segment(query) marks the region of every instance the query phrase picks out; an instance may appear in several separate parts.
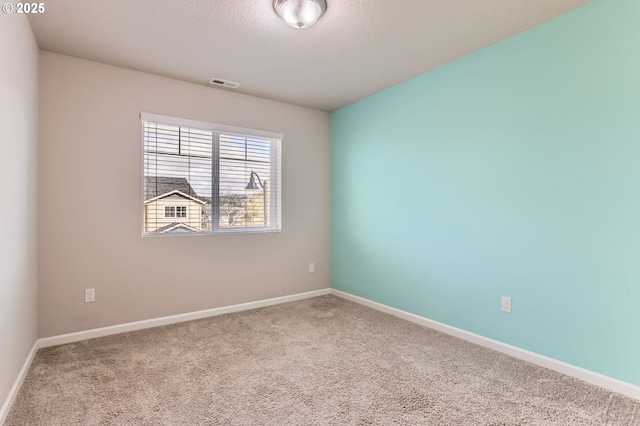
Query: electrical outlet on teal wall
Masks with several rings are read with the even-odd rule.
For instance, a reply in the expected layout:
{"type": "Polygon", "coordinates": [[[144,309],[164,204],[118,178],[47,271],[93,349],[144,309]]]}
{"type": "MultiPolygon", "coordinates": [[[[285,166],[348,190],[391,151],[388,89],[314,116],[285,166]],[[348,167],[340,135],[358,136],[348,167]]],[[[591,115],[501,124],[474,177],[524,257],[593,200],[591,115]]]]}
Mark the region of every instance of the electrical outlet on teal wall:
{"type": "Polygon", "coordinates": [[[594,2],[516,36],[334,112],[331,117],[332,141],[332,287],[628,382],[640,386],[640,308],[640,75],[640,1],[594,2]],[[510,316],[500,312],[500,297],[509,294],[516,304],[510,316]]]}

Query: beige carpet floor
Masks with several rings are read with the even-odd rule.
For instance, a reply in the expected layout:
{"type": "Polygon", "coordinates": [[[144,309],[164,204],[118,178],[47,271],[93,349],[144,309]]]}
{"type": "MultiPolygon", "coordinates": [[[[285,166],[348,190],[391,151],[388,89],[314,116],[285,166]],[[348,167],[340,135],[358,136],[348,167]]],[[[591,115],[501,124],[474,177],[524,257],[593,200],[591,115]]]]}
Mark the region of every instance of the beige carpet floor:
{"type": "Polygon", "coordinates": [[[446,425],[640,425],[640,402],[373,310],[329,295],[297,302],[58,346],[39,350],[5,425],[446,425]]]}

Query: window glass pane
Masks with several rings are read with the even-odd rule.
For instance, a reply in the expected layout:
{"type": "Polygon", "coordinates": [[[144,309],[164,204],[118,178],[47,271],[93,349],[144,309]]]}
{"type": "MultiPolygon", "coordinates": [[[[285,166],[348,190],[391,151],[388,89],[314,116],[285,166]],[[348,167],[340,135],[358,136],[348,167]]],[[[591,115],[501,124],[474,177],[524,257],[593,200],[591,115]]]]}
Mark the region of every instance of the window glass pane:
{"type": "Polygon", "coordinates": [[[158,233],[173,232],[178,229],[182,232],[201,232],[210,230],[210,212],[212,177],[213,131],[159,124],[144,122],[144,196],[145,204],[144,233],[158,233]],[[164,217],[157,215],[158,205],[169,203],[173,206],[165,207],[164,217]],[[193,209],[193,214],[187,215],[187,205],[193,209]]]}
{"type": "Polygon", "coordinates": [[[219,182],[220,200],[220,215],[219,224],[220,228],[264,227],[269,225],[269,206],[268,199],[270,195],[269,183],[270,179],[271,140],[257,139],[232,135],[220,135],[220,178],[219,182]],[[252,189],[247,187],[251,180],[254,184],[252,189]],[[266,210],[265,207],[265,194],[267,199],[266,210]]]}

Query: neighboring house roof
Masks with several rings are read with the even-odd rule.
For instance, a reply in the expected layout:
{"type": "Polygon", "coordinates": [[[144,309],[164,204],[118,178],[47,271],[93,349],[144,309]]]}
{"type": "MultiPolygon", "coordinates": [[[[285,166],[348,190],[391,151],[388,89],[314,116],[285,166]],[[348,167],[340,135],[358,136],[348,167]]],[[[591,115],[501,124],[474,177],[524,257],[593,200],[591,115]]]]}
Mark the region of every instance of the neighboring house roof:
{"type": "Polygon", "coordinates": [[[164,194],[162,194],[158,196],[144,201],[144,205],[173,195],[177,195],[182,196],[182,197],[204,205],[206,202],[194,197],[192,197],[182,192],[177,190],[173,190],[164,194]]]}
{"type": "Polygon", "coordinates": [[[210,202],[209,198],[199,196],[192,187],[186,178],[181,178],[161,176],[144,176],[144,198],[145,202],[153,199],[157,199],[169,193],[176,191],[191,198],[195,199],[204,204],[210,202]]]}
{"type": "Polygon", "coordinates": [[[177,231],[189,231],[198,232],[202,230],[183,223],[178,222],[174,222],[167,225],[157,229],[152,233],[167,233],[177,231]]]}

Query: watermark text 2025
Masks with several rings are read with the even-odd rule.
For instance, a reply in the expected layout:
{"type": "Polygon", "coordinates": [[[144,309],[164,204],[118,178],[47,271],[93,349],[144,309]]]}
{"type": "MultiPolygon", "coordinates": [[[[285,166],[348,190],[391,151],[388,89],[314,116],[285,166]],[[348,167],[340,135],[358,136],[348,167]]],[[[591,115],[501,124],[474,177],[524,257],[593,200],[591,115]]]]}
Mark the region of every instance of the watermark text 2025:
{"type": "Polygon", "coordinates": [[[16,3],[15,5],[11,3],[6,3],[2,5],[2,11],[7,14],[13,13],[14,11],[18,14],[40,14],[45,12],[45,3],[16,3]]]}

